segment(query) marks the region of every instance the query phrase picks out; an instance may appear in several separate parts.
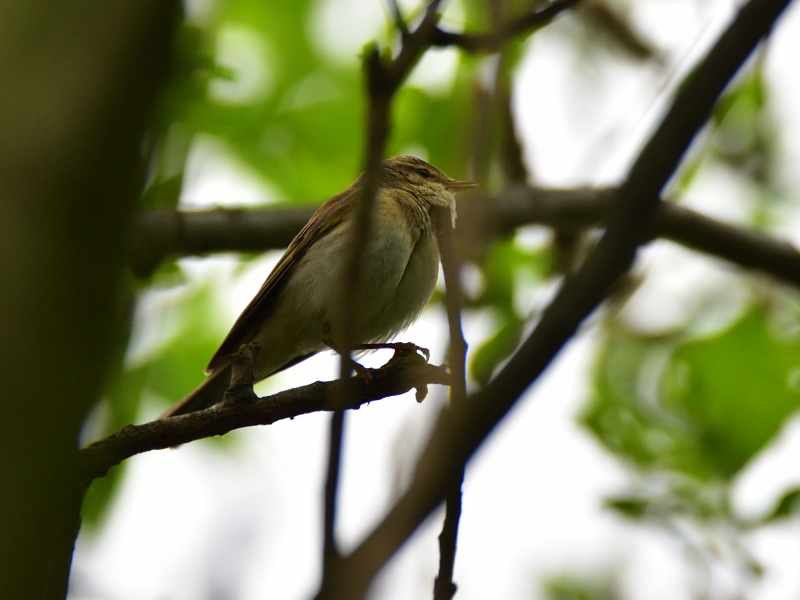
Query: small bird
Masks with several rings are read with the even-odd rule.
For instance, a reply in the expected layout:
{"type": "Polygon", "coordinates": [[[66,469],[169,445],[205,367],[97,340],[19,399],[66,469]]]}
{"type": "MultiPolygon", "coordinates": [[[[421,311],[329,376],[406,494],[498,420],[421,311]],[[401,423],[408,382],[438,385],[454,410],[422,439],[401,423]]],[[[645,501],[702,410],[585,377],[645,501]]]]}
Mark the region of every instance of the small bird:
{"type": "MultiPolygon", "coordinates": [[[[254,298],[239,317],[206,368],[207,379],[160,417],[166,418],[206,408],[221,401],[230,381],[231,367],[228,358],[244,344],[254,342],[261,346],[256,368],[257,382],[331,347],[331,331],[340,314],[338,299],[351,241],[355,206],[361,187],[362,174],[347,189],[325,202],[293,240],[254,298]]],[[[357,281],[351,294],[352,306],[349,311],[351,338],[358,344],[386,343],[417,319],[432,295],[438,275],[439,254],[431,214],[433,207],[446,207],[455,223],[455,192],[475,187],[476,183],[454,180],[423,160],[409,156],[396,156],[383,161],[365,250],[361,259],[357,281]]]]}

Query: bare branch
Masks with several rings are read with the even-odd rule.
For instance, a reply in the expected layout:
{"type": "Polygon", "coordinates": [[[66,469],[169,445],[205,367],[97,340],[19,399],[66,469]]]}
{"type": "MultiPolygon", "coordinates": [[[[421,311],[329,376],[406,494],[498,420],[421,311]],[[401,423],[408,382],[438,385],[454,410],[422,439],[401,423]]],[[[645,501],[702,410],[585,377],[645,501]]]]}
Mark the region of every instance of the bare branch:
{"type": "Polygon", "coordinates": [[[658,63],[664,63],[665,57],[663,57],[661,51],[635,29],[625,14],[608,2],[602,1],[587,1],[578,14],[586,21],[607,35],[612,46],[631,58],[638,60],[654,60],[658,63]]]}
{"type": "MultiPolygon", "coordinates": [[[[429,0],[425,15],[416,30],[404,39],[402,47],[398,55],[390,64],[386,66],[384,84],[386,93],[393,95],[405,79],[423,53],[431,46],[437,30],[437,24],[440,18],[438,10],[442,0],[429,0]]],[[[375,92],[371,89],[371,95],[375,92]]]]}
{"type": "MultiPolygon", "coordinates": [[[[466,361],[467,345],[461,325],[462,292],[460,282],[461,261],[455,246],[451,218],[449,212],[438,208],[433,215],[446,288],[445,302],[448,316],[449,336],[448,364],[452,374],[452,382],[450,388],[450,405],[458,405],[464,402],[466,397],[466,361]]],[[[439,570],[434,583],[434,600],[451,600],[457,589],[453,578],[459,523],[461,514],[462,486],[464,475],[463,469],[460,476],[453,484],[446,494],[445,518],[439,540],[440,563],[439,570]]]]}
{"type": "MultiPolygon", "coordinates": [[[[135,236],[141,245],[162,248],[166,255],[185,255],[201,252],[260,251],[284,247],[306,222],[314,209],[272,209],[260,211],[218,210],[203,212],[154,211],[143,215],[135,236]]],[[[533,224],[547,225],[564,232],[571,233],[604,225],[615,189],[584,189],[566,190],[518,187],[492,197],[473,195],[459,199],[458,208],[459,218],[457,236],[473,245],[479,240],[488,240],[496,236],[509,234],[521,226],[533,224]]],[[[663,202],[655,215],[649,237],[662,237],[750,269],[757,269],[791,284],[800,286],[800,251],[788,242],[771,238],[761,233],[721,222],[675,204],[663,202]]],[[[135,255],[130,258],[136,269],[144,265],[142,256],[135,255]]]]}
{"type": "Polygon", "coordinates": [[[543,8],[502,23],[491,32],[483,34],[474,34],[447,32],[437,28],[432,38],[431,45],[440,47],[451,46],[456,46],[467,52],[473,53],[484,52],[493,52],[499,50],[502,45],[518,35],[525,33],[531,33],[545,26],[562,13],[580,2],[582,0],[555,0],[543,8]]]}
{"type": "Polygon", "coordinates": [[[287,208],[281,207],[262,210],[218,209],[197,211],[154,210],[142,213],[137,217],[129,251],[129,263],[134,273],[140,276],[149,275],[166,257],[193,255],[224,251],[259,252],[274,249],[285,249],[310,218],[317,206],[306,208],[287,208]]]}
{"type": "MultiPolygon", "coordinates": [[[[472,196],[462,199],[459,205],[459,234],[474,243],[476,239],[488,239],[493,236],[510,233],[522,225],[535,223],[549,225],[563,232],[572,233],[591,227],[602,226],[607,222],[611,205],[618,190],[599,189],[552,190],[520,187],[512,189],[490,199],[472,196]]],[[[800,251],[789,242],[775,239],[758,232],[718,221],[674,203],[660,202],[650,227],[641,231],[646,239],[661,237],[749,269],[756,269],[796,286],[800,286],[800,251]]]]}
{"type": "Polygon", "coordinates": [[[389,7],[395,24],[403,39],[409,35],[409,30],[397,0],[388,0],[389,7]]]}
{"type": "Polygon", "coordinates": [[[708,218],[694,211],[670,204],[662,204],[657,214],[654,234],[729,261],[740,266],[759,270],[774,276],[796,286],[800,286],[800,253],[796,247],[787,241],[773,239],[755,231],[745,229],[708,218]]]}
{"type": "Polygon", "coordinates": [[[79,451],[78,475],[83,479],[90,479],[104,476],[110,468],[135,455],[148,451],[168,448],[211,436],[222,435],[236,429],[258,425],[268,425],[280,420],[289,419],[308,413],[333,410],[334,400],[340,387],[348,387],[347,408],[359,408],[364,404],[390,396],[402,394],[414,388],[423,388],[429,384],[449,384],[451,378],[444,368],[431,365],[416,353],[406,353],[394,357],[380,369],[370,369],[371,378],[368,383],[361,375],[348,381],[318,382],[247,402],[223,402],[205,410],[134,426],[130,425],[111,435],[90,445],[79,451]]]}
{"type": "MultiPolygon", "coordinates": [[[[355,343],[348,317],[354,292],[361,270],[361,261],[366,249],[375,197],[379,190],[381,162],[389,132],[391,102],[400,85],[429,44],[439,18],[437,10],[441,0],[430,0],[425,16],[415,31],[404,37],[401,51],[393,61],[385,65],[377,48],[367,55],[364,61],[369,99],[368,122],[364,170],[361,180],[361,188],[353,211],[350,254],[346,258],[339,294],[340,302],[339,317],[334,326],[334,338],[341,354],[340,379],[345,381],[351,373],[353,363],[349,354],[355,343]]],[[[330,428],[328,462],[325,487],[325,512],[323,562],[323,580],[330,579],[332,570],[338,568],[338,554],[334,537],[336,513],[336,501],[344,424],[344,414],[341,407],[332,415],[330,428]]],[[[345,392],[342,388],[339,402],[343,407],[346,403],[345,392]]]]}
{"type": "MultiPolygon", "coordinates": [[[[339,409],[332,412],[329,430],[329,438],[328,459],[324,491],[323,545],[323,565],[328,566],[335,562],[341,557],[335,537],[335,525],[337,510],[337,491],[340,471],[345,419],[345,410],[339,409]]],[[[341,357],[342,362],[346,362],[346,357],[341,357]]]]}

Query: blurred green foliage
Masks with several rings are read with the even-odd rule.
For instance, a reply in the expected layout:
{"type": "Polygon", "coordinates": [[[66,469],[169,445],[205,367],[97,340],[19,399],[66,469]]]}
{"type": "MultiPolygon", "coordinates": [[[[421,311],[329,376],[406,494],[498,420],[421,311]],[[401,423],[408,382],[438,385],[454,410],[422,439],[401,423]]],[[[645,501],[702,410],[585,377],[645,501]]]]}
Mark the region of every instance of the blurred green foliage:
{"type": "Polygon", "coordinates": [[[760,301],[752,301],[733,321],[712,333],[694,334],[691,323],[663,336],[648,336],[626,327],[613,313],[606,317],[594,370],[594,391],[580,419],[606,449],[632,469],[629,487],[606,499],[605,506],[636,523],[661,526],[682,544],[700,578],[715,560],[727,562],[743,581],[762,575],[764,569],[749,552],[742,536],[754,529],[798,514],[800,490],[792,488],[775,501],[773,510],[759,517],[742,517],[732,505],[731,493],[738,476],[777,435],[800,406],[800,341],[796,311],[782,309],[763,289],[760,301]]]}
{"type": "Polygon", "coordinates": [[[542,584],[543,597],[549,600],[616,600],[622,597],[618,584],[615,579],[604,574],[588,575],[582,574],[564,573],[548,577],[542,584]]]}
{"type": "MultiPolygon", "coordinates": [[[[750,282],[745,274],[741,284],[749,298],[738,317],[711,333],[697,335],[699,314],[664,335],[650,335],[628,328],[613,309],[605,316],[593,374],[593,392],[579,419],[598,441],[632,471],[628,488],[606,499],[606,506],[622,516],[643,524],[657,524],[674,535],[687,551],[701,579],[714,560],[727,561],[744,580],[761,574],[762,568],[748,552],[742,536],[753,529],[798,514],[800,490],[790,489],[774,500],[773,509],[758,517],[742,517],[731,503],[732,490],[738,478],[800,409],[800,341],[795,298],[785,287],[750,282]]],[[[740,74],[717,105],[709,126],[710,135],[681,168],[672,193],[677,202],[690,193],[698,177],[713,171],[737,183],[751,227],[768,230],[778,222],[788,198],[782,186],[777,165],[780,141],[764,69],[763,48],[750,67],[740,74]]],[[[715,303],[698,292],[699,301],[715,303]]]]}
{"type": "MultiPolygon", "coordinates": [[[[160,321],[150,326],[154,329],[168,329],[171,334],[149,350],[143,360],[129,360],[119,369],[108,390],[100,408],[104,418],[100,435],[106,435],[138,420],[143,399],[176,401],[199,384],[204,379],[203,368],[216,350],[226,331],[224,321],[218,317],[219,306],[209,284],[191,285],[185,283],[177,288],[178,295],[171,309],[160,315],[160,321]]],[[[124,474],[126,462],[110,471],[106,477],[94,480],[87,493],[82,508],[82,518],[87,526],[92,527],[99,523],[124,474]]],[[[161,277],[177,280],[174,273],[161,277]]]]}
{"type": "MultiPolygon", "coordinates": [[[[318,18],[320,3],[304,0],[288,4],[276,1],[228,0],[221,2],[213,20],[205,26],[187,25],[177,39],[178,68],[159,115],[160,147],[166,146],[178,125],[182,137],[190,139],[197,134],[208,134],[223,143],[236,156],[272,184],[287,203],[317,203],[346,187],[359,169],[363,151],[365,110],[362,75],[358,61],[343,64],[328,57],[319,40],[314,39],[313,19],[318,18]]],[[[472,89],[468,83],[473,80],[477,60],[461,61],[451,90],[434,94],[407,85],[396,98],[389,155],[410,147],[420,150],[445,171],[463,174],[469,158],[472,89]]],[[[470,16],[478,12],[467,3],[467,24],[483,19],[470,16]]],[[[389,17],[380,41],[391,41],[389,17]]]]}
{"type": "Polygon", "coordinates": [[[749,555],[737,535],[797,513],[799,490],[791,490],[775,501],[775,508],[763,517],[743,519],[731,506],[731,489],[738,475],[775,437],[800,405],[800,338],[793,323],[767,302],[753,302],[731,323],[717,331],[701,336],[693,335],[688,327],[664,336],[647,336],[629,329],[613,316],[606,319],[594,372],[594,392],[580,419],[604,446],[636,472],[629,489],[607,499],[605,506],[632,520],[661,525],[688,544],[680,529],[695,528],[697,540],[708,545],[709,553],[695,553],[699,563],[721,553],[714,548],[727,547],[730,556],[750,576],[761,574],[762,567],[749,555]]]}
{"type": "Polygon", "coordinates": [[[686,339],[680,334],[661,339],[638,335],[618,323],[608,323],[597,366],[594,396],[583,417],[584,422],[606,447],[642,468],[678,471],[697,478],[729,480],[774,436],[786,418],[800,406],[800,390],[795,381],[800,373],[800,339],[781,339],[769,331],[766,310],[754,306],[729,328],[709,338],[686,339]]]}
{"type": "Polygon", "coordinates": [[[498,240],[489,248],[480,268],[484,278],[482,291],[465,305],[473,309],[490,308],[495,319],[495,332],[477,346],[471,358],[469,369],[470,376],[481,385],[487,384],[496,367],[513,353],[521,340],[524,327],[532,315],[520,314],[515,299],[522,285],[535,285],[545,280],[553,267],[549,247],[533,250],[525,249],[512,238],[498,240]]]}
{"type": "Polygon", "coordinates": [[[800,489],[795,488],[787,492],[780,498],[775,507],[762,521],[764,523],[769,523],[797,515],[800,511],[800,489]]]}
{"type": "Polygon", "coordinates": [[[766,229],[779,222],[781,205],[788,199],[778,176],[777,163],[779,152],[779,131],[770,101],[770,95],[764,70],[765,53],[762,48],[756,56],[753,66],[740,76],[723,96],[715,109],[710,125],[712,133],[708,144],[681,168],[677,187],[681,194],[685,194],[703,169],[713,165],[720,166],[751,189],[750,219],[754,227],[766,229]]]}

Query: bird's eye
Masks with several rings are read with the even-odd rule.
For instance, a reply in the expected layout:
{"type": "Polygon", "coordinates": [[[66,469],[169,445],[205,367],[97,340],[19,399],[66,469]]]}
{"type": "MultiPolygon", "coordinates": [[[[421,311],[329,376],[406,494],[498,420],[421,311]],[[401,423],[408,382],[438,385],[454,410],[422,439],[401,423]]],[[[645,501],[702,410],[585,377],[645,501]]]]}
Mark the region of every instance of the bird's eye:
{"type": "Polygon", "coordinates": [[[424,178],[428,178],[430,177],[430,173],[427,169],[423,168],[421,168],[417,170],[418,174],[424,178]]]}

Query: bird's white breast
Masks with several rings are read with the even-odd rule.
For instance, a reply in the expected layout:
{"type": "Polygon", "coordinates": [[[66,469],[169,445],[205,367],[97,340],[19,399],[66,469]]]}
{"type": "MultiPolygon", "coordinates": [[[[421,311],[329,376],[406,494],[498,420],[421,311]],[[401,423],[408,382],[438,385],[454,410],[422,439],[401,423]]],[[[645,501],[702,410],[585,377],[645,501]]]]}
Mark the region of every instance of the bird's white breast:
{"type": "MultiPolygon", "coordinates": [[[[367,245],[359,266],[358,283],[350,290],[350,304],[346,312],[352,337],[359,343],[381,342],[390,340],[414,321],[426,305],[434,289],[438,273],[439,255],[435,238],[428,223],[423,227],[408,226],[408,221],[393,200],[379,197],[367,245]]],[[[350,221],[345,220],[315,242],[299,260],[289,275],[274,311],[265,323],[256,339],[263,346],[259,364],[259,375],[264,376],[279,368],[294,357],[326,349],[322,338],[331,335],[334,323],[339,317],[339,295],[343,287],[343,275],[352,237],[350,221]]]]}

